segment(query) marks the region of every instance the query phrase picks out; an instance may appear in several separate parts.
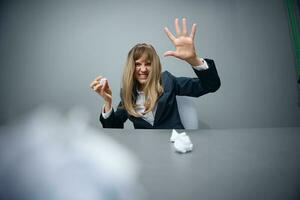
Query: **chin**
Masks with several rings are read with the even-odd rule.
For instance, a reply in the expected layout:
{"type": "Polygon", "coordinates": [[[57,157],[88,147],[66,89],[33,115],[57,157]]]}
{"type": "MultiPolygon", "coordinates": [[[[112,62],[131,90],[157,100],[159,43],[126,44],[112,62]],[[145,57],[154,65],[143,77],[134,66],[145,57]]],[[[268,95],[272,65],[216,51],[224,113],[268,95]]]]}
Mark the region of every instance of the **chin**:
{"type": "Polygon", "coordinates": [[[147,82],[147,80],[139,80],[138,82],[141,84],[146,84],[147,82]]]}

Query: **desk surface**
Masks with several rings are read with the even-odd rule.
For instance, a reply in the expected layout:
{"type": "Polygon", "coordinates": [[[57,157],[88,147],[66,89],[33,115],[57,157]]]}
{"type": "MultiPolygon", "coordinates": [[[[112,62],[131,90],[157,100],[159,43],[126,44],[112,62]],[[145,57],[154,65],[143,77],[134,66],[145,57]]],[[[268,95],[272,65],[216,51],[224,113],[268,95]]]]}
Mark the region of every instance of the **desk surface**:
{"type": "Polygon", "coordinates": [[[236,200],[246,199],[265,200],[300,199],[300,127],[298,128],[243,129],[225,130],[188,130],[186,131],[195,147],[192,152],[187,154],[181,154],[175,153],[173,146],[169,141],[171,134],[171,130],[128,130],[102,129],[103,133],[109,135],[119,143],[128,148],[138,159],[141,165],[140,181],[146,192],[147,199],[152,200],[180,200],[218,200],[236,200]]]}

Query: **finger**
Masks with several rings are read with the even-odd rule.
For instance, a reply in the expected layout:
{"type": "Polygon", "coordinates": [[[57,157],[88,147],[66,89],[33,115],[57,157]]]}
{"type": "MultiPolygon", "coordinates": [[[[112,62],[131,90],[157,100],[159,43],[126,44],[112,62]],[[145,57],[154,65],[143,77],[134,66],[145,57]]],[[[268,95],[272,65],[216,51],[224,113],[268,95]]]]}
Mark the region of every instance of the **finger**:
{"type": "Polygon", "coordinates": [[[105,81],[103,84],[103,88],[104,90],[109,89],[108,81],[105,81]]]}
{"type": "Polygon", "coordinates": [[[97,81],[98,81],[104,76],[99,76],[94,79],[97,81]]]}
{"type": "Polygon", "coordinates": [[[186,18],[183,18],[182,21],[182,33],[185,37],[187,34],[187,22],[186,18]]]}
{"type": "Polygon", "coordinates": [[[167,56],[175,56],[176,58],[177,54],[175,51],[166,51],[164,54],[165,58],[167,56]]]}
{"type": "Polygon", "coordinates": [[[168,37],[171,41],[173,43],[175,42],[173,41],[177,38],[167,29],[169,28],[165,27],[164,30],[168,37]]]}
{"type": "Polygon", "coordinates": [[[99,84],[99,82],[95,80],[90,84],[91,89],[92,87],[92,90],[95,85],[99,84]]]}
{"type": "Polygon", "coordinates": [[[95,91],[97,91],[100,87],[101,89],[101,85],[99,84],[97,85],[92,89],[95,91]]]}
{"type": "Polygon", "coordinates": [[[103,84],[102,86],[101,84],[101,92],[103,92],[103,93],[107,90],[108,86],[107,82],[106,80],[103,84]]]}
{"type": "Polygon", "coordinates": [[[194,24],[193,24],[190,36],[194,41],[194,39],[196,31],[196,26],[198,25],[194,24]]]}
{"type": "Polygon", "coordinates": [[[92,81],[91,85],[90,83],[90,88],[93,88],[94,84],[94,81],[92,81]]]}
{"type": "Polygon", "coordinates": [[[179,21],[177,17],[175,20],[175,27],[177,36],[179,36],[181,33],[179,25],[179,21]]]}

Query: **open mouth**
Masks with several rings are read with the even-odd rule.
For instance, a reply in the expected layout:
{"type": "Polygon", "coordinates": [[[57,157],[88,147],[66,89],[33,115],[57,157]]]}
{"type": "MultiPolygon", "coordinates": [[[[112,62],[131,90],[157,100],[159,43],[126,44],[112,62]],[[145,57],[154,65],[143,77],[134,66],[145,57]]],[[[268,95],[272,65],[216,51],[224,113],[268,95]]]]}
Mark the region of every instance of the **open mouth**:
{"type": "Polygon", "coordinates": [[[147,79],[148,75],[139,75],[139,78],[143,79],[147,79]]]}

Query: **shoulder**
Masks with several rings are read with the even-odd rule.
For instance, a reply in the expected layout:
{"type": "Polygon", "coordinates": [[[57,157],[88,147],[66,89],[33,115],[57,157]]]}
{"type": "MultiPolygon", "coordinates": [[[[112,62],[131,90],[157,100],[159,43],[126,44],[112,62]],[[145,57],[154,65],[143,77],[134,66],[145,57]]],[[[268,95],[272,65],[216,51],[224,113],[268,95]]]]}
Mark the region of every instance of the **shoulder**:
{"type": "Polygon", "coordinates": [[[176,77],[168,71],[164,71],[163,73],[162,71],[161,77],[163,86],[164,86],[165,91],[170,89],[174,88],[175,83],[176,79],[176,77]]]}
{"type": "Polygon", "coordinates": [[[176,77],[168,71],[164,71],[164,73],[163,71],[161,75],[162,79],[162,80],[173,79],[176,77]]]}
{"type": "Polygon", "coordinates": [[[165,72],[162,72],[161,78],[163,83],[170,83],[175,81],[176,79],[176,77],[168,71],[163,71],[165,72]]]}

